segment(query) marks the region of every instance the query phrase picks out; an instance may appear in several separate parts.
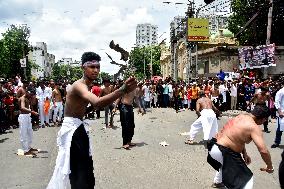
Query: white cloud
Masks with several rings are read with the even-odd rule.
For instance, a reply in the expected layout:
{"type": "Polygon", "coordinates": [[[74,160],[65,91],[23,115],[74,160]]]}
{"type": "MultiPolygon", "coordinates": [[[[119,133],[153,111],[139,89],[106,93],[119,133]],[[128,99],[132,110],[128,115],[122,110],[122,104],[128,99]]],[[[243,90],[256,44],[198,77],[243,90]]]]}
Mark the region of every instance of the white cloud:
{"type": "MultiPolygon", "coordinates": [[[[79,61],[83,52],[88,51],[92,51],[96,52],[102,56],[102,71],[114,73],[118,70],[118,67],[110,64],[105,52],[109,53],[118,63],[124,63],[120,60],[120,55],[116,52],[109,48],[109,43],[112,39],[122,47],[129,51],[135,43],[136,29],[136,25],[140,23],[150,23],[158,25],[158,30],[159,36],[165,32],[159,40],[160,41],[165,38],[169,39],[169,24],[174,16],[184,14],[187,5],[178,6],[162,4],[163,0],[92,0],[76,1],[78,0],[44,0],[40,1],[36,0],[0,0],[0,32],[4,32],[10,24],[22,24],[26,23],[31,29],[31,34],[30,41],[34,44],[42,41],[47,43],[48,52],[54,54],[57,60],[66,57],[70,57],[79,61]]],[[[172,2],[188,2],[185,0],[175,0],[172,2]]]]}

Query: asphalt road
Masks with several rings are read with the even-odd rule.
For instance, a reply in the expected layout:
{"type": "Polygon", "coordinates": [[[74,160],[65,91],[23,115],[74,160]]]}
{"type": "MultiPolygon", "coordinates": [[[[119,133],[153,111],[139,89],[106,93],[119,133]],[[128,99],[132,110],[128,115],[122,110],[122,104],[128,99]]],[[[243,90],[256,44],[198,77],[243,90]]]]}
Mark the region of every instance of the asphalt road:
{"type": "MultiPolygon", "coordinates": [[[[204,189],[211,188],[215,172],[206,161],[207,151],[202,144],[189,146],[184,144],[185,137],[178,134],[182,132],[189,131],[191,123],[196,119],[195,113],[187,110],[177,113],[171,109],[152,109],[152,111],[143,116],[135,114],[135,119],[136,127],[133,142],[137,143],[137,146],[128,151],[121,149],[122,141],[120,124],[118,115],[115,116],[115,122],[116,129],[112,129],[102,130],[103,126],[104,118],[90,121],[93,145],[94,172],[96,179],[96,189],[151,189],[155,188],[162,189],[204,189]],[[170,145],[165,147],[158,144],[164,140],[170,145]]],[[[16,155],[17,149],[21,147],[19,139],[19,129],[10,130],[7,134],[0,135],[0,165],[1,169],[0,176],[0,189],[42,189],[46,187],[52,174],[54,167],[57,153],[56,136],[59,128],[45,128],[34,132],[33,147],[39,148],[44,152],[39,154],[37,158],[32,158],[16,155]]],[[[275,168],[275,173],[269,174],[259,171],[259,168],[265,166],[254,144],[247,145],[247,150],[252,159],[252,163],[248,166],[254,172],[254,188],[259,189],[278,189],[278,166],[280,162],[281,154],[283,147],[270,150],[275,168]]],[[[263,135],[267,145],[270,147],[275,136],[275,124],[270,123],[271,133],[263,135]]],[[[219,128],[222,128],[228,117],[222,117],[219,123],[219,128]]],[[[197,141],[202,140],[202,133],[198,134],[197,141]]]]}

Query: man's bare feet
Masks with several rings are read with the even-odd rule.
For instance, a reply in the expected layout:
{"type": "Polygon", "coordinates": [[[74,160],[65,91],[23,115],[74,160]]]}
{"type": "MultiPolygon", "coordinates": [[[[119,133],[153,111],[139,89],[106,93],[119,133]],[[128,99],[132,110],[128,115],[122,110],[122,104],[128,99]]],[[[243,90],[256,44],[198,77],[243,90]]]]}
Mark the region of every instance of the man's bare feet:
{"type": "Polygon", "coordinates": [[[191,145],[195,143],[194,142],[193,140],[188,140],[184,142],[186,143],[185,144],[191,145]]]}
{"type": "Polygon", "coordinates": [[[24,153],[25,156],[34,157],[37,155],[30,150],[29,151],[24,153]]]}
{"type": "Polygon", "coordinates": [[[34,153],[38,153],[39,151],[40,150],[36,149],[31,148],[29,151],[34,153]]]}
{"type": "Polygon", "coordinates": [[[125,145],[123,145],[122,148],[126,150],[130,150],[130,146],[127,144],[125,145]]]}

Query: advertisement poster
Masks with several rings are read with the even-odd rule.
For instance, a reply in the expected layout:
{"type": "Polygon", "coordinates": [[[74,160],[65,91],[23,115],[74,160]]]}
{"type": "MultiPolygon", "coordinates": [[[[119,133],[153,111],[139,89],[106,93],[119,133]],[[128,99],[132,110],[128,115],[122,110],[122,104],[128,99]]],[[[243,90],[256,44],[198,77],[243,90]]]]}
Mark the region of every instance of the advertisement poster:
{"type": "Polygon", "coordinates": [[[263,68],[263,67],[276,66],[274,58],[275,48],[275,44],[271,44],[269,45],[263,45],[255,47],[244,47],[239,49],[239,56],[240,66],[240,70],[246,69],[263,68]]]}
{"type": "Polygon", "coordinates": [[[209,40],[209,21],[208,19],[198,18],[188,18],[188,41],[193,42],[208,42],[209,40]]]}

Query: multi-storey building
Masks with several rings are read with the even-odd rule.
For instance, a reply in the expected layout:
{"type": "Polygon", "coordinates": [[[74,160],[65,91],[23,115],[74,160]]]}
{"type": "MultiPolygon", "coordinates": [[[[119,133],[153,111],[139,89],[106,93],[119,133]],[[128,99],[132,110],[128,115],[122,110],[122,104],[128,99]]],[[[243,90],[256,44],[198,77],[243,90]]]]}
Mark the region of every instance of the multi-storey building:
{"type": "Polygon", "coordinates": [[[47,47],[46,43],[42,42],[37,42],[35,46],[33,46],[33,50],[29,52],[28,56],[28,60],[35,64],[35,68],[32,68],[31,73],[33,78],[38,79],[48,77],[51,75],[52,67],[55,62],[55,56],[51,54],[47,53],[47,47]]]}
{"type": "Polygon", "coordinates": [[[156,25],[148,24],[150,23],[146,23],[144,24],[138,24],[136,28],[136,45],[139,47],[146,46],[157,45],[157,39],[158,41],[157,32],[158,27],[156,25]]]}
{"type": "Polygon", "coordinates": [[[167,77],[172,76],[171,71],[172,66],[171,63],[171,59],[170,48],[165,44],[167,43],[163,42],[160,45],[161,51],[160,62],[161,70],[161,74],[164,80],[167,77]]]}

